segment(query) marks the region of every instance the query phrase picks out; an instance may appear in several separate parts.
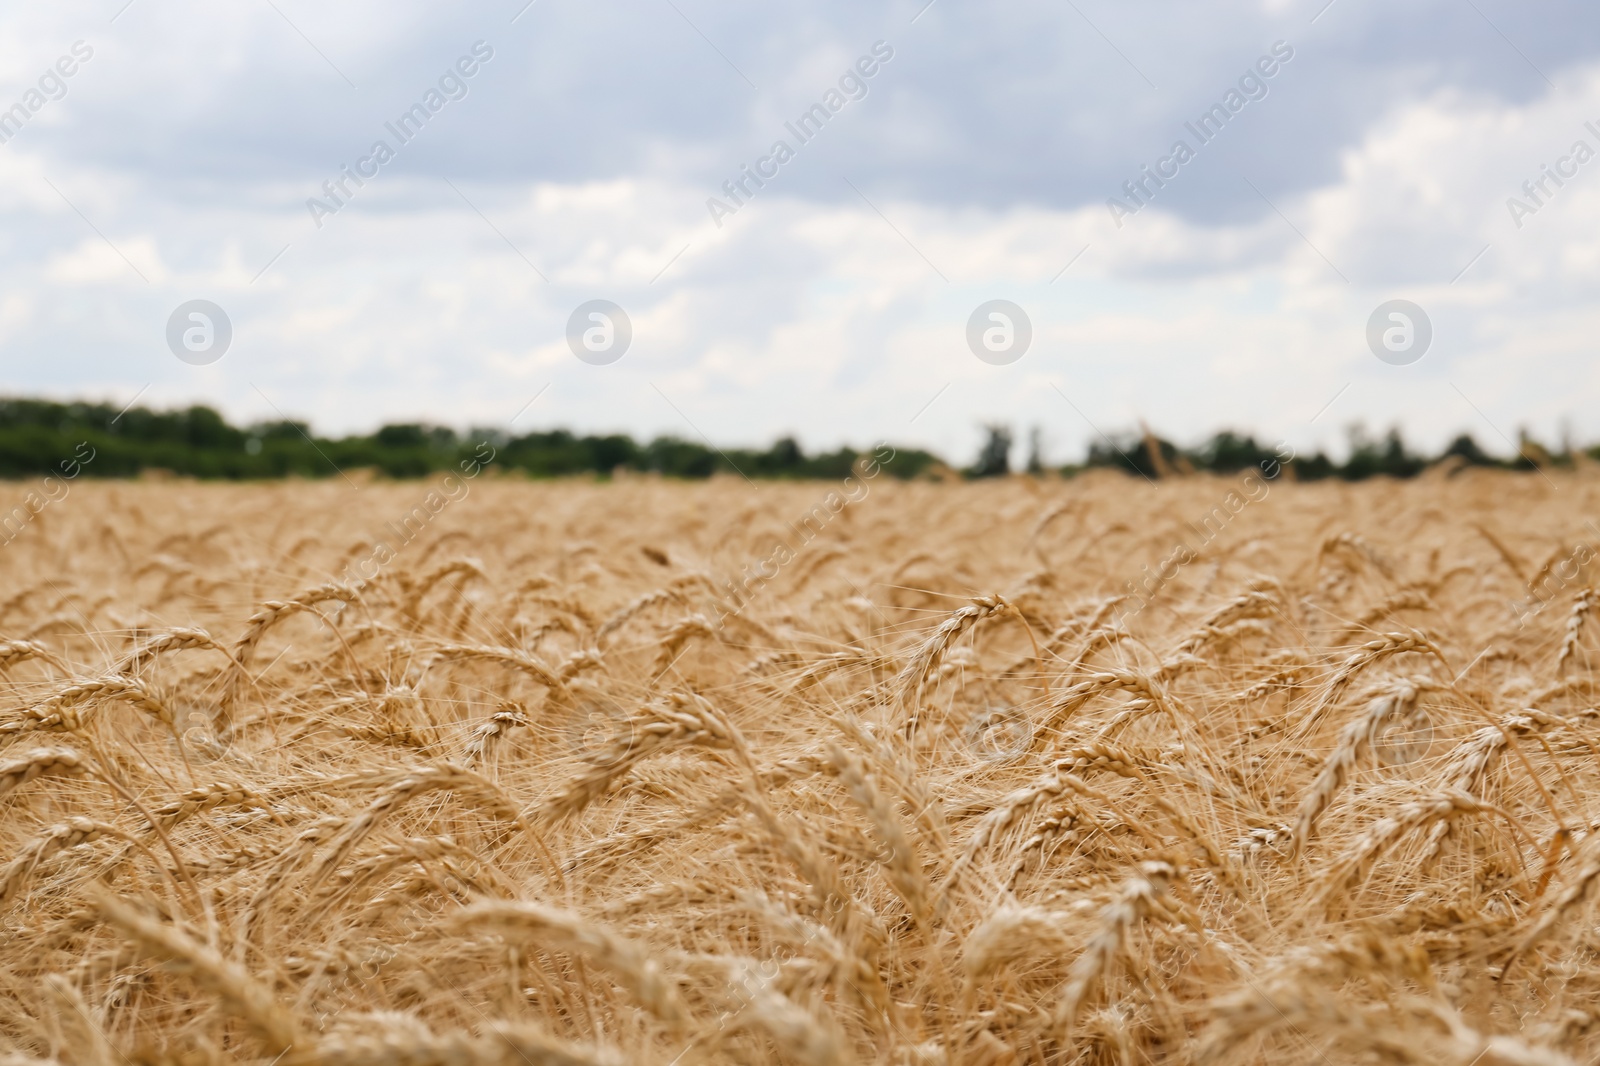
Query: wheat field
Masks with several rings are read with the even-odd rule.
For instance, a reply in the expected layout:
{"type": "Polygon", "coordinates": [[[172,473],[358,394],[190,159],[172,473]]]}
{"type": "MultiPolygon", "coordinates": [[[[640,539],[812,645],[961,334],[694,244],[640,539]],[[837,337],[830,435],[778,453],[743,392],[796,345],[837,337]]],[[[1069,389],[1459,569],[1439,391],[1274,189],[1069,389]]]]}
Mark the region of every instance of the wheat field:
{"type": "Polygon", "coordinates": [[[178,482],[76,483],[0,548],[0,1063],[649,1064],[1580,1063],[1600,1055],[1600,930],[1590,896],[1600,872],[1600,634],[1589,619],[1600,473],[1438,471],[1412,482],[1314,483],[1196,476],[1151,484],[1117,475],[963,483],[532,482],[486,476],[448,486],[362,479],[238,486],[178,482]]]}

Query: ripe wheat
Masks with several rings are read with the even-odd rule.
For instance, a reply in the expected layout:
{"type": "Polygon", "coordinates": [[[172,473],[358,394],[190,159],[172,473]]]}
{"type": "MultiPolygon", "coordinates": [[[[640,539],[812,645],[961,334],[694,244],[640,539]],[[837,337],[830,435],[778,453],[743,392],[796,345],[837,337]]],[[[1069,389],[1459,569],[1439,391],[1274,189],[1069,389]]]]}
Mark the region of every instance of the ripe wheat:
{"type": "Polygon", "coordinates": [[[1594,672],[1595,552],[1577,552],[1600,478],[1585,470],[1534,477],[1472,470],[1407,482],[1280,484],[1152,588],[1148,576],[1230,488],[1206,476],[1145,483],[1117,476],[881,485],[801,544],[791,523],[828,490],[801,484],[531,483],[488,476],[405,544],[374,549],[426,490],[406,483],[91,483],[0,550],[0,1064],[86,1066],[877,1063],[894,1066],[1264,1063],[1574,1064],[1599,1059],[1600,675],[1594,672]],[[735,580],[774,555],[783,538],[797,557],[728,601],[735,580]],[[361,583],[347,576],[355,558],[388,560],[361,583]]]}

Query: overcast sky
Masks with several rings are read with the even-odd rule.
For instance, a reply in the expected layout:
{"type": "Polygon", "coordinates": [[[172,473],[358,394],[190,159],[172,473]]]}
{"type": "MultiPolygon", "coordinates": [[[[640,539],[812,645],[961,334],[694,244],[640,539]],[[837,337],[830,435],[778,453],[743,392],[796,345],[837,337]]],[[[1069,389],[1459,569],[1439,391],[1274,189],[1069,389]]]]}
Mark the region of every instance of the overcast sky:
{"type": "Polygon", "coordinates": [[[166,405],[207,401],[237,420],[294,416],[335,434],[402,420],[626,431],[756,445],[791,432],[811,448],[892,438],[970,460],[985,421],[1043,428],[1052,461],[1077,457],[1090,439],[1145,423],[1185,443],[1226,427],[1335,451],[1356,419],[1435,448],[1463,429],[1502,453],[1523,426],[1545,439],[1600,440],[1600,145],[1600,10],[1576,0],[1520,5],[1508,0],[1211,0],[1207,3],[1076,1],[709,4],[708,0],[387,2],[100,0],[6,6],[0,20],[0,218],[0,354],[4,392],[166,405]],[[232,343],[217,362],[191,366],[169,350],[168,318],[191,299],[215,302],[231,323],[232,343]],[[1380,361],[1368,343],[1368,318],[1394,298],[1422,307],[1433,335],[1425,355],[1402,366],[1380,361]],[[628,349],[607,366],[579,360],[568,341],[568,319],[589,300],[612,300],[632,322],[628,349]],[[968,347],[968,319],[995,298],[1023,308],[1033,336],[1021,359],[993,366],[968,347]],[[773,175],[728,194],[747,166],[773,175]]]}

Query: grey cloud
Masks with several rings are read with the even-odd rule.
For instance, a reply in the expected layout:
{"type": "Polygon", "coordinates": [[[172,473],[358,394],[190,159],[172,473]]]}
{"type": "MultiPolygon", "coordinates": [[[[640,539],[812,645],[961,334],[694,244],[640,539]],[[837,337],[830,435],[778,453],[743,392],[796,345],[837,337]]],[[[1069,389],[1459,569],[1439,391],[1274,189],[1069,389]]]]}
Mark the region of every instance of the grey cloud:
{"type": "Polygon", "coordinates": [[[61,123],[27,132],[65,159],[229,199],[252,185],[309,182],[366,147],[383,122],[412,102],[473,39],[487,38],[501,57],[399,166],[409,172],[514,184],[603,180],[646,172],[712,189],[781,133],[772,120],[808,107],[851,58],[882,37],[896,47],[896,61],[784,178],[786,193],[824,201],[847,200],[842,174],[870,192],[947,205],[1072,207],[1102,201],[1159,154],[1277,38],[1292,42],[1297,58],[1163,204],[1195,222],[1228,222],[1266,210],[1236,175],[1244,169],[1267,194],[1291,196],[1335,177],[1340,155],[1385,109],[1448,86],[1522,102],[1550,90],[1517,49],[1552,78],[1600,54],[1600,13],[1576,0],[1543,5],[1536,20],[1504,0],[1478,4],[1512,45],[1469,6],[1449,0],[1377,7],[1341,0],[1310,24],[1320,0],[1265,13],[1258,3],[1116,5],[1109,3],[994,5],[936,4],[911,25],[918,4],[738,6],[691,2],[632,6],[545,1],[508,23],[519,4],[474,3],[444,11],[421,5],[353,16],[286,2],[285,10],[361,88],[354,92],[269,10],[241,16],[226,8],[182,12],[209,32],[176,31],[176,13],[135,8],[104,34],[112,51],[76,88],[61,123]]]}

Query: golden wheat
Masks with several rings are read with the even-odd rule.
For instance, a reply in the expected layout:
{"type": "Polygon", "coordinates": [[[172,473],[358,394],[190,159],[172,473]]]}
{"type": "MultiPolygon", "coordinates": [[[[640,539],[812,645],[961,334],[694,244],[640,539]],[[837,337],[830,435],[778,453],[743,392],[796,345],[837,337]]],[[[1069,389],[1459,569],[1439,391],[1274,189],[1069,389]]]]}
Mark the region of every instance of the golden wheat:
{"type": "Polygon", "coordinates": [[[1212,512],[1232,489],[1225,479],[1016,478],[969,484],[879,483],[816,531],[802,524],[832,487],[806,484],[532,483],[487,475],[402,544],[391,521],[416,509],[427,486],[366,480],[244,485],[94,483],[1,549],[0,590],[0,1064],[348,1064],[828,1064],[975,1066],[1243,1063],[1569,1064],[1600,1059],[1600,682],[1586,644],[1600,561],[1573,569],[1600,483],[1587,469],[1538,477],[1467,470],[1404,482],[1285,484],[1203,541],[1184,518],[1212,512]]]}

